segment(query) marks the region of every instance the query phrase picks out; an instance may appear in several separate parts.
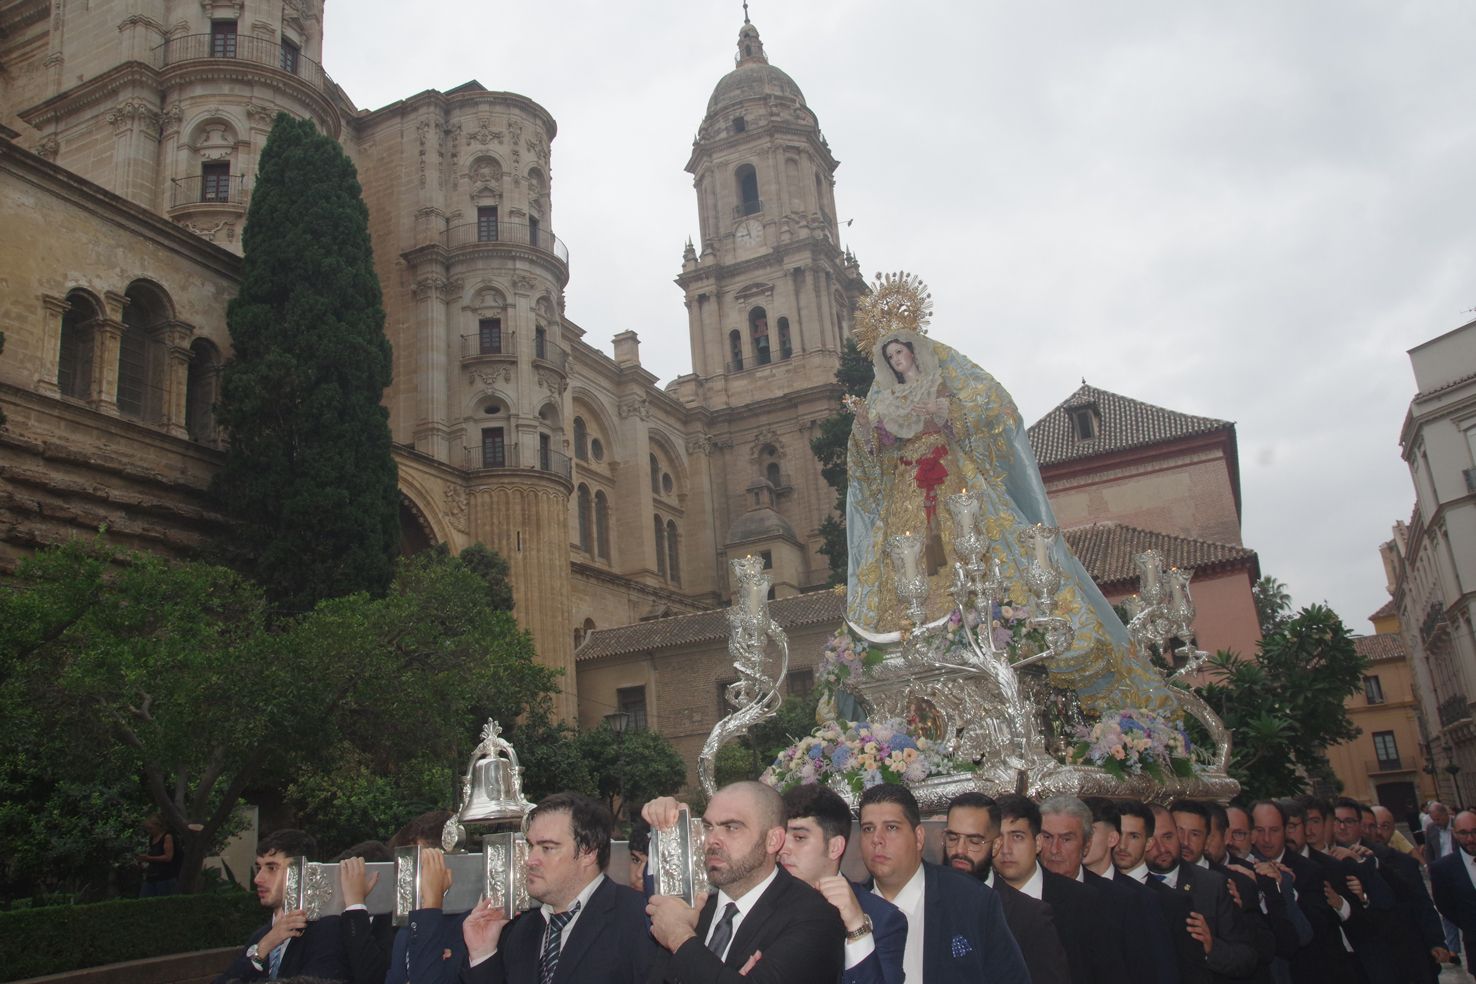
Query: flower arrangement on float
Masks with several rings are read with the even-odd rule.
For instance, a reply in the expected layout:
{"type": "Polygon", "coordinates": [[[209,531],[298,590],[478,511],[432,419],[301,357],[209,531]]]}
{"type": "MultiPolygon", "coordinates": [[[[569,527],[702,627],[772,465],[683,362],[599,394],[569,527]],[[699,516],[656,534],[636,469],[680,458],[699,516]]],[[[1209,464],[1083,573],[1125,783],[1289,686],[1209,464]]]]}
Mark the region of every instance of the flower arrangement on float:
{"type": "Polygon", "coordinates": [[[1077,728],[1075,745],[1068,751],[1068,762],[1096,765],[1120,780],[1131,775],[1145,774],[1160,782],[1172,777],[1189,778],[1201,771],[1194,759],[1195,752],[1188,735],[1182,728],[1157,713],[1143,709],[1126,709],[1103,714],[1094,724],[1077,728]]]}
{"type": "Polygon", "coordinates": [[[826,644],[821,660],[816,670],[815,685],[823,694],[833,695],[847,683],[861,680],[868,670],[882,662],[885,656],[881,651],[870,647],[857,648],[856,640],[843,628],[835,633],[826,644]]]}
{"type": "Polygon", "coordinates": [[[839,781],[858,794],[879,783],[917,783],[931,776],[952,771],[955,763],[928,738],[914,734],[905,721],[894,719],[875,722],[830,722],[783,750],[761,777],[762,781],[782,791],[800,784],[839,781]]]}

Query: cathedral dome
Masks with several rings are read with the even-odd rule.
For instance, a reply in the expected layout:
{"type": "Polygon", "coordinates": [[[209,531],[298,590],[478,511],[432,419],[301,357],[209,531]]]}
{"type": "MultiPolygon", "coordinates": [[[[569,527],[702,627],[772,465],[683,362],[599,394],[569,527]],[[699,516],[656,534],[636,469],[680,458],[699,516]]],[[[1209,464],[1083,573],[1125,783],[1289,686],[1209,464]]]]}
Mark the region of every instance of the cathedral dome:
{"type": "Polygon", "coordinates": [[[801,106],[805,105],[803,93],[791,77],[783,71],[769,64],[756,28],[746,20],[738,37],[737,67],[719,81],[708,103],[707,111],[710,115],[722,108],[745,100],[777,95],[796,100],[801,106]]]}

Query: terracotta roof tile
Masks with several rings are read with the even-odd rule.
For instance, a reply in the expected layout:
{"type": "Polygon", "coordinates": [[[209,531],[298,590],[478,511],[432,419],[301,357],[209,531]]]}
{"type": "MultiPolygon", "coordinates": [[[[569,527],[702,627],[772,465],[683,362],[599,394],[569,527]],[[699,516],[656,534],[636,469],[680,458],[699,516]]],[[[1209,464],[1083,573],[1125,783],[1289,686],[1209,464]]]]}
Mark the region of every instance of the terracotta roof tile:
{"type": "MultiPolygon", "coordinates": [[[[592,631],[575,653],[576,662],[607,656],[660,649],[728,639],[729,631],[725,608],[592,631]]],[[[833,591],[825,590],[773,601],[769,605],[770,616],[783,628],[831,622],[838,625],[844,616],[845,598],[833,591]]]]}
{"type": "Polygon", "coordinates": [[[1039,463],[1043,466],[1171,441],[1180,438],[1234,428],[1232,422],[1181,413],[1083,384],[1076,392],[1028,428],[1028,435],[1039,463]],[[1069,411],[1082,406],[1093,406],[1097,413],[1098,429],[1093,438],[1079,440],[1069,411]]]}
{"type": "Polygon", "coordinates": [[[1163,557],[1166,565],[1191,569],[1198,574],[1250,565],[1254,568],[1259,564],[1255,551],[1238,546],[1188,538],[1108,522],[1064,531],[1064,537],[1072,550],[1098,584],[1104,586],[1137,581],[1138,571],[1133,558],[1150,548],[1157,550],[1163,557]]]}
{"type": "Polygon", "coordinates": [[[1397,616],[1398,612],[1393,599],[1392,598],[1368,617],[1370,620],[1374,620],[1397,616]]]}
{"type": "Polygon", "coordinates": [[[1356,652],[1371,662],[1376,661],[1407,658],[1407,652],[1402,637],[1395,633],[1382,633],[1373,635],[1353,637],[1353,641],[1356,652]]]}

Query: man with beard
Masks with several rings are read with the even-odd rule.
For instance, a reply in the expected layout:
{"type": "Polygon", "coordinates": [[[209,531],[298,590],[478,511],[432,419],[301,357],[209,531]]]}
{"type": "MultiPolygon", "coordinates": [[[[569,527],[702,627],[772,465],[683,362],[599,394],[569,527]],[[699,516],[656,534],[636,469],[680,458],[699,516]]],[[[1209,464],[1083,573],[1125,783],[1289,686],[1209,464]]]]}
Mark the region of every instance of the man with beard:
{"type": "Polygon", "coordinates": [[[955,797],[949,806],[943,840],[945,863],[957,870],[972,875],[998,893],[1008,926],[1020,949],[1033,984],[1069,984],[1071,979],[1066,959],[1049,905],[1025,895],[994,875],[992,861],[1000,824],[996,801],[982,793],[968,792],[955,797]]]}
{"type": "Polygon", "coordinates": [[[1452,854],[1447,854],[1429,865],[1429,875],[1435,904],[1442,916],[1456,926],[1465,938],[1467,954],[1472,952],[1471,946],[1476,937],[1476,812],[1462,810],[1451,823],[1451,833],[1458,849],[1452,854]]]}
{"type": "Polygon", "coordinates": [[[1398,967],[1408,968],[1418,984],[1433,984],[1438,978],[1440,964],[1449,961],[1451,955],[1445,947],[1444,934],[1440,919],[1426,890],[1418,860],[1390,846],[1395,823],[1393,813],[1383,806],[1373,806],[1365,814],[1367,836],[1365,842],[1372,850],[1379,863],[1379,872],[1388,883],[1395,897],[1395,905],[1389,916],[1388,927],[1392,934],[1391,944],[1395,947],[1398,967]]]}
{"type": "Polygon", "coordinates": [[[852,885],[839,871],[851,832],[852,819],[849,807],[833,790],[818,784],[800,784],[782,794],[786,813],[786,840],[777,860],[787,872],[818,890],[835,907],[846,929],[844,984],[903,984],[902,962],[907,934],[907,921],[900,911],[880,896],[852,885]]]}
{"type": "Polygon", "coordinates": [[[1168,809],[1154,805],[1154,833],[1148,848],[1147,858],[1151,877],[1179,896],[1190,898],[1191,911],[1179,933],[1191,937],[1201,947],[1202,957],[1194,962],[1181,961],[1180,972],[1183,980],[1216,982],[1229,978],[1246,978],[1254,972],[1257,961],[1256,952],[1248,940],[1237,909],[1230,895],[1224,876],[1199,866],[1184,863],[1174,816],[1168,809]]]}
{"type": "MultiPolygon", "coordinates": [[[[747,981],[801,984],[839,980],[843,967],[846,930],[836,910],[819,892],[782,869],[776,861],[785,839],[784,805],[778,792],[763,783],[744,781],[725,786],[710,799],[702,820],[706,834],[705,863],[708,880],[717,890],[695,909],[673,896],[654,896],[647,907],[653,937],[668,952],[657,956],[650,980],[698,984],[747,981]]],[[[641,814],[654,829],[670,829],[678,819],[678,803],[669,797],[648,802],[641,814]]]]}
{"type": "Polygon", "coordinates": [[[216,978],[215,984],[231,981],[253,981],[301,975],[328,980],[345,980],[347,976],[339,939],[339,917],[332,916],[310,923],[304,910],[285,911],[285,890],[288,867],[299,858],[308,857],[315,851],[316,841],[301,830],[279,830],[260,839],[256,854],[256,873],[253,880],[260,904],[270,912],[270,921],[256,930],[226,972],[216,978]]]}
{"type": "Polygon", "coordinates": [[[486,900],[470,912],[461,925],[469,964],[462,974],[463,984],[539,984],[546,981],[644,984],[658,950],[646,930],[644,894],[606,877],[614,819],[604,805],[579,794],[561,793],[545,798],[528,814],[526,880],[529,894],[542,905],[508,920],[503,908],[486,900]]]}
{"type": "MultiPolygon", "coordinates": [[[[998,874],[1014,888],[1051,906],[1074,982],[1117,982],[1129,979],[1118,942],[1113,936],[1114,924],[1104,916],[1108,903],[1100,892],[1073,878],[1053,872],[1041,865],[1042,809],[1024,796],[1012,794],[998,799],[1002,827],[993,863],[998,874]]],[[[1074,848],[1079,868],[1080,843],[1074,848]]]]}
{"type": "MultiPolygon", "coordinates": [[[[1427,866],[1433,865],[1437,860],[1458,853],[1453,835],[1448,807],[1438,801],[1431,801],[1426,810],[1427,818],[1423,826],[1423,851],[1427,866]]],[[[1442,923],[1445,935],[1446,947],[1453,955],[1453,961],[1458,963],[1461,950],[1461,931],[1456,923],[1442,915],[1442,923]]]]}
{"type": "Polygon", "coordinates": [[[1238,858],[1246,858],[1251,850],[1250,832],[1251,828],[1251,817],[1246,809],[1236,806],[1228,806],[1226,810],[1227,819],[1226,846],[1229,854],[1238,858]]]}
{"type": "Polygon", "coordinates": [[[897,784],[880,784],[867,789],[860,798],[860,843],[863,862],[873,878],[873,890],[897,906],[908,919],[908,932],[903,964],[908,984],[949,984],[987,981],[991,984],[1029,984],[1029,972],[1005,921],[997,893],[959,871],[923,862],[924,830],[917,801],[910,791],[897,784]]]}
{"type": "Polygon", "coordinates": [[[1149,872],[1145,859],[1148,846],[1154,831],[1154,822],[1151,808],[1138,800],[1118,802],[1119,826],[1119,842],[1112,852],[1113,862],[1119,873],[1142,884],[1148,884],[1149,872]]]}

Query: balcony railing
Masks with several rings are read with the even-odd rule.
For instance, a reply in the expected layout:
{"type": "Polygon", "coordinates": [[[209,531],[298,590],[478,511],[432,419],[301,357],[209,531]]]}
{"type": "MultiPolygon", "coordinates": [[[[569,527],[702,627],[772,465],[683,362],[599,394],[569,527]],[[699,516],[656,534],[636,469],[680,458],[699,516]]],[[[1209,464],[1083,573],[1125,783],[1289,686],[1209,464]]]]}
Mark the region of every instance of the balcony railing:
{"type": "Polygon", "coordinates": [[[469,469],[532,469],[554,473],[567,480],[572,480],[572,464],[570,458],[562,453],[540,447],[529,451],[532,461],[524,462],[521,457],[519,443],[465,448],[465,467],[469,469]]]}
{"type": "Polygon", "coordinates": [[[535,340],[534,359],[550,363],[563,373],[567,370],[568,354],[563,347],[551,341],[543,340],[535,340]]]}
{"type": "Polygon", "coordinates": [[[1443,728],[1471,717],[1469,703],[1464,695],[1455,695],[1441,702],[1438,706],[1437,711],[1441,726],[1443,728]]]}
{"type": "Polygon", "coordinates": [[[504,331],[494,345],[483,346],[481,333],[475,333],[461,336],[461,356],[463,360],[481,357],[498,358],[516,356],[513,333],[504,331]]]}
{"type": "Polygon", "coordinates": [[[551,232],[539,226],[509,221],[490,223],[484,222],[464,223],[448,228],[441,238],[447,249],[476,245],[480,243],[503,243],[525,245],[552,254],[567,266],[569,257],[567,246],[551,232]]]}
{"type": "Polygon", "coordinates": [[[211,175],[197,175],[189,177],[172,179],[171,208],[197,203],[245,205],[248,195],[249,183],[247,175],[215,176],[211,175]]]}
{"type": "Polygon", "coordinates": [[[162,68],[188,61],[210,59],[233,60],[263,66],[298,77],[321,92],[336,86],[320,64],[306,57],[293,46],[244,34],[218,36],[209,34],[196,34],[171,38],[154,49],[157,67],[162,68]]]}
{"type": "Polygon", "coordinates": [[[1379,758],[1372,760],[1365,760],[1365,770],[1366,774],[1413,771],[1413,763],[1405,764],[1400,756],[1390,759],[1379,758]]]}
{"type": "Polygon", "coordinates": [[[763,203],[760,199],[744,200],[734,207],[733,212],[733,218],[738,219],[747,216],[757,214],[763,212],[763,203]]]}

